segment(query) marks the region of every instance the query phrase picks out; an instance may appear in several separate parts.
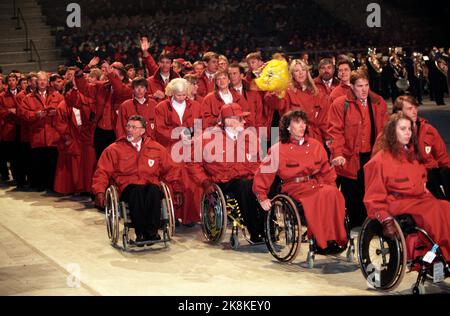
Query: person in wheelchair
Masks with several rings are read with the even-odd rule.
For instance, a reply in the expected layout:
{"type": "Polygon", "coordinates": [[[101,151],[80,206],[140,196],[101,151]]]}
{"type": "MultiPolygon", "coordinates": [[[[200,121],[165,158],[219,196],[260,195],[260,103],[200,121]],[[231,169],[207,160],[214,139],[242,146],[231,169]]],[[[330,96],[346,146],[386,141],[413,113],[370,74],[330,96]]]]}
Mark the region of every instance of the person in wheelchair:
{"type": "Polygon", "coordinates": [[[428,172],[427,188],[436,198],[450,200],[450,158],[447,152],[445,143],[437,130],[426,120],[418,116],[418,110],[419,104],[414,97],[407,95],[402,95],[395,100],[393,112],[401,112],[412,119],[414,123],[413,129],[418,142],[420,152],[424,160],[424,164],[428,172]],[[443,188],[441,191],[441,184],[443,188]]]}
{"type": "Polygon", "coordinates": [[[254,178],[253,190],[258,199],[261,206],[265,211],[269,211],[273,205],[267,194],[277,174],[282,180],[281,192],[289,195],[294,199],[302,204],[308,228],[308,238],[314,236],[318,247],[322,249],[341,247],[345,247],[347,243],[347,234],[345,226],[345,199],[335,185],[336,173],[329,163],[326,151],[320,142],[308,136],[307,131],[308,122],[306,113],[300,110],[294,110],[283,115],[280,122],[280,141],[271,147],[268,154],[261,164],[254,178]]]}
{"type": "Polygon", "coordinates": [[[254,243],[262,242],[264,238],[264,220],[263,213],[258,206],[257,200],[252,191],[253,176],[259,164],[258,160],[259,141],[253,128],[244,130],[245,118],[251,113],[243,112],[240,104],[232,103],[222,106],[219,118],[219,124],[213,128],[206,129],[203,135],[203,155],[201,161],[189,163],[188,170],[195,182],[201,185],[207,194],[214,192],[214,184],[217,183],[224,193],[229,191],[236,198],[242,214],[245,226],[250,234],[250,240],[254,243]]]}
{"type": "Polygon", "coordinates": [[[105,149],[99,160],[93,178],[92,191],[95,195],[95,204],[99,207],[105,207],[105,192],[108,186],[112,183],[118,186],[120,197],[129,205],[131,220],[135,228],[136,242],[161,240],[157,230],[160,226],[161,204],[162,194],[158,185],[162,179],[171,186],[174,192],[175,204],[181,205],[182,201],[182,184],[178,181],[181,177],[181,171],[173,161],[165,148],[145,135],[146,125],[145,120],[142,116],[134,115],[129,118],[126,127],[127,138],[122,137],[105,149]]]}
{"type": "Polygon", "coordinates": [[[375,145],[374,155],[364,168],[366,189],[364,199],[369,217],[377,219],[383,225],[383,235],[389,238],[396,238],[397,230],[394,220],[394,216],[408,214],[412,216],[417,226],[422,228],[437,242],[446,261],[450,261],[450,205],[448,201],[436,199],[426,188],[427,172],[422,155],[419,149],[415,133],[413,133],[414,123],[411,118],[400,112],[392,115],[375,145]]]}

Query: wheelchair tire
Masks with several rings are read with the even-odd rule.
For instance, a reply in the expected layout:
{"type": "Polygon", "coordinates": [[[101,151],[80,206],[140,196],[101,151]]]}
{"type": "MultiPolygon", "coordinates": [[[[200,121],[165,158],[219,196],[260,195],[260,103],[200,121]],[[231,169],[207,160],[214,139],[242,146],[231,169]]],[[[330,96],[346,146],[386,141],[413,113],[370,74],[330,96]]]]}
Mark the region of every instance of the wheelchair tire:
{"type": "Polygon", "coordinates": [[[168,218],[168,239],[171,240],[175,233],[175,219],[173,203],[172,197],[170,191],[168,187],[165,183],[161,182],[160,185],[161,190],[164,196],[162,203],[166,203],[166,207],[168,218]]]}
{"type": "Polygon", "coordinates": [[[107,229],[108,237],[112,245],[116,247],[119,237],[119,224],[120,220],[119,209],[119,196],[117,188],[114,186],[110,186],[107,190],[105,196],[105,218],[107,229]]]}
{"type": "Polygon", "coordinates": [[[238,249],[240,244],[239,239],[237,234],[232,234],[230,237],[230,245],[233,250],[237,250],[238,249]]]}
{"type": "Polygon", "coordinates": [[[226,201],[222,191],[219,186],[215,184],[215,191],[211,194],[203,194],[201,201],[201,222],[202,230],[203,234],[207,241],[212,243],[217,244],[222,242],[226,234],[227,224],[227,212],[226,201]]]}
{"type": "Polygon", "coordinates": [[[362,226],[358,242],[358,258],[361,270],[364,277],[367,281],[370,287],[380,290],[387,291],[395,289],[401,282],[404,276],[406,268],[407,255],[404,236],[397,222],[394,222],[399,233],[399,237],[394,239],[386,238],[382,235],[382,225],[375,219],[367,218],[362,226]]]}
{"type": "Polygon", "coordinates": [[[272,208],[267,213],[264,228],[266,245],[270,252],[278,261],[288,263],[293,261],[296,257],[300,248],[302,228],[299,214],[295,202],[287,195],[279,194],[272,199],[272,208]],[[284,236],[284,240],[279,239],[284,236]]]}

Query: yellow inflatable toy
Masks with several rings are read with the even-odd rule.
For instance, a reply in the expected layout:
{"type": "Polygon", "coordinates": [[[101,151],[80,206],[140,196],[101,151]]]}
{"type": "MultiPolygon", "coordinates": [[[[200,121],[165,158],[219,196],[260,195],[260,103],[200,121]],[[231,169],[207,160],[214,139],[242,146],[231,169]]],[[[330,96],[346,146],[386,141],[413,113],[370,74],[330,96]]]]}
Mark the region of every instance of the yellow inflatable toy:
{"type": "Polygon", "coordinates": [[[280,98],[284,96],[285,92],[289,85],[290,79],[289,75],[288,64],[285,59],[281,58],[282,59],[273,59],[267,63],[263,69],[261,74],[255,81],[258,88],[263,91],[272,91],[277,92],[277,94],[280,98]]]}

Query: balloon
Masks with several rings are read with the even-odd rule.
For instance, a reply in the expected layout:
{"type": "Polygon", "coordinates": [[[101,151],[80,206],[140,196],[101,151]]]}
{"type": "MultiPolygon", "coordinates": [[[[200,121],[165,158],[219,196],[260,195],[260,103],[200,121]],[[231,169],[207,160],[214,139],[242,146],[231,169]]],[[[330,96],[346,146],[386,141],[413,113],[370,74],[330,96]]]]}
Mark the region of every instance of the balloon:
{"type": "Polygon", "coordinates": [[[282,97],[289,85],[290,79],[288,67],[288,63],[283,59],[273,59],[269,61],[262,71],[261,76],[254,80],[256,84],[260,90],[265,91],[273,91],[277,92],[280,97],[282,97]]]}

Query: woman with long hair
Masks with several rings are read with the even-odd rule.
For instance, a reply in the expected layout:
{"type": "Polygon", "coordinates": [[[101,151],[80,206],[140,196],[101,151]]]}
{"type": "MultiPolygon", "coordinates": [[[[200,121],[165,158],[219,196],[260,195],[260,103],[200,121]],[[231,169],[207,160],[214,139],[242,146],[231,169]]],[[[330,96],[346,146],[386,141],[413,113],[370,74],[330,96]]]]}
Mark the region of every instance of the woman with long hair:
{"type": "Polygon", "coordinates": [[[407,116],[400,112],[392,115],[385,127],[376,144],[373,157],[364,167],[365,177],[365,192],[364,201],[369,217],[377,219],[383,226],[383,235],[393,238],[397,234],[393,217],[402,214],[410,214],[415,221],[417,226],[426,230],[439,246],[447,262],[450,257],[450,202],[437,199],[426,189],[427,173],[422,156],[418,148],[416,136],[413,132],[413,121],[407,116]]]}

